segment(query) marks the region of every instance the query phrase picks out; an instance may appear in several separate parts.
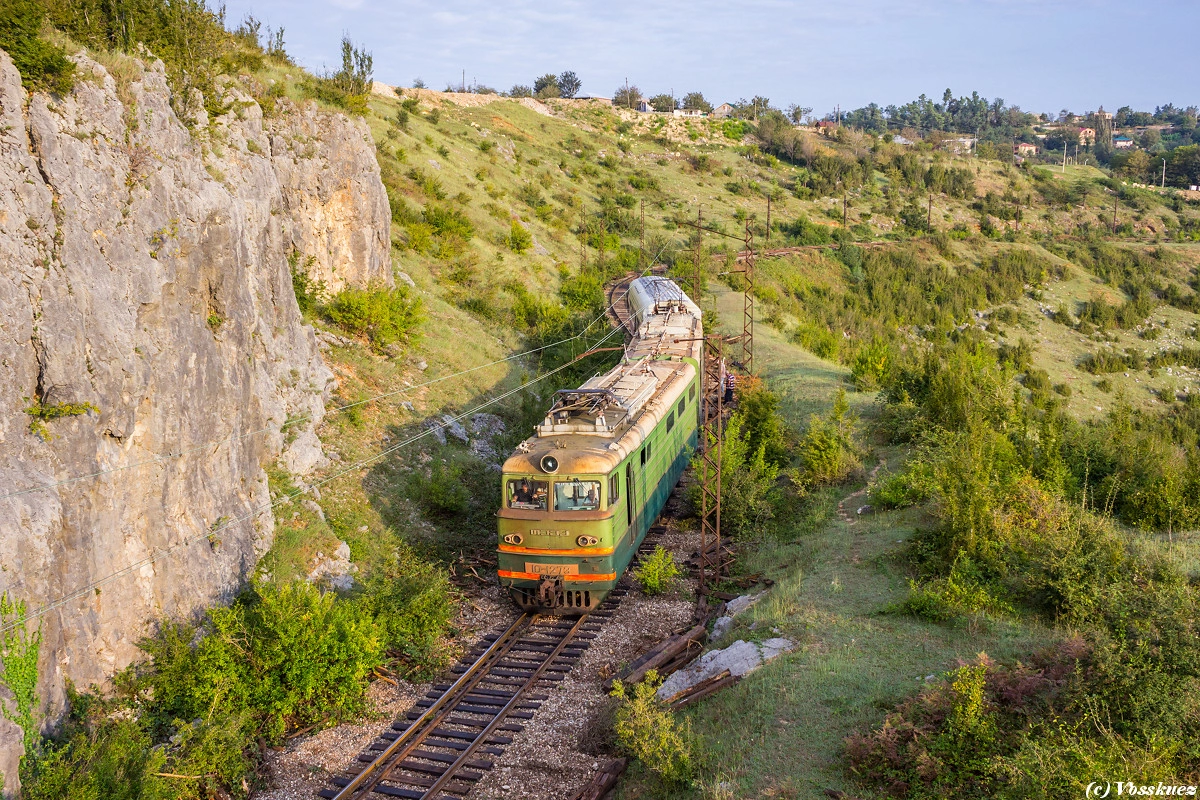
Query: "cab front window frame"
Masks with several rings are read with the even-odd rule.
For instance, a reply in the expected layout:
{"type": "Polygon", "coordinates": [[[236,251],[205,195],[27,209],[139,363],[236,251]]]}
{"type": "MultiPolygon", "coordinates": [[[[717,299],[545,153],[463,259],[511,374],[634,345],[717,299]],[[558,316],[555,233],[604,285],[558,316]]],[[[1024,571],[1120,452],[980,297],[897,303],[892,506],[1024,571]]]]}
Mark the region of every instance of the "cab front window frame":
{"type": "Polygon", "coordinates": [[[597,511],[602,509],[602,480],[598,477],[584,477],[582,478],[567,478],[554,481],[552,492],[555,512],[572,513],[583,511],[597,511]]]}
{"type": "Polygon", "coordinates": [[[538,511],[547,511],[551,492],[550,481],[527,477],[511,477],[506,481],[505,498],[505,506],[511,509],[538,511]]]}

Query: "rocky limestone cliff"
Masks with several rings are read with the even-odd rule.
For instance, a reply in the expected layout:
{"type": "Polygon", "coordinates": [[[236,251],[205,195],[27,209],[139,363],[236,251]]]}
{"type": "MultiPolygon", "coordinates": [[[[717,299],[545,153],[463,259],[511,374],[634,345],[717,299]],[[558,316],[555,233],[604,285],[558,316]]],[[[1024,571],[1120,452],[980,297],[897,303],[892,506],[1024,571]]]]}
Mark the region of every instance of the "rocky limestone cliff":
{"type": "MultiPolygon", "coordinates": [[[[43,636],[40,685],[47,722],[61,714],[66,679],[83,688],[103,680],[138,656],[137,641],[157,617],[187,615],[232,596],[272,540],[273,522],[264,467],[281,458],[291,470],[304,474],[324,459],[314,432],[332,382],[310,327],[301,324],[286,257],[296,248],[330,286],[390,281],[387,200],[365,123],[290,105],[264,124],[261,108],[231,82],[224,90],[229,113],[184,126],[173,111],[162,65],[133,62],[134,77],[121,86],[97,62],[76,55],[81,79],[68,97],[27,96],[9,57],[0,51],[0,589],[36,608],[111,576],[120,576],[41,617],[43,636]],[[89,403],[96,410],[45,422],[49,438],[33,433],[28,406],[89,403]],[[173,551],[126,575],[121,569],[169,548],[173,551]],[[244,518],[210,541],[202,536],[216,525],[244,518]],[[286,420],[306,419],[282,432],[286,420]]],[[[0,718],[0,765],[6,793],[15,789],[21,731],[0,718]]]]}

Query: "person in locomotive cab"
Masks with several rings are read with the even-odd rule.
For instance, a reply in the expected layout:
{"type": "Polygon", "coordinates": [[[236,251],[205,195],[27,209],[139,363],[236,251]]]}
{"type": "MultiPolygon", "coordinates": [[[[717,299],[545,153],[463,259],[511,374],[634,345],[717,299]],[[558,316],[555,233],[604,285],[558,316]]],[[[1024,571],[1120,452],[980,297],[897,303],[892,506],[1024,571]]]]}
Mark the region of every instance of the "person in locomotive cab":
{"type": "Polygon", "coordinates": [[[594,483],[589,483],[585,502],[588,508],[593,508],[598,506],[598,499],[596,493],[596,488],[594,483]]]}
{"type": "Polygon", "coordinates": [[[736,377],[733,372],[729,372],[726,376],[725,381],[723,403],[728,404],[732,403],[734,399],[734,392],[736,384],[736,377]]]}
{"type": "Polygon", "coordinates": [[[513,502],[527,504],[534,504],[534,496],[527,479],[523,479],[515,491],[513,498],[513,502]]]}

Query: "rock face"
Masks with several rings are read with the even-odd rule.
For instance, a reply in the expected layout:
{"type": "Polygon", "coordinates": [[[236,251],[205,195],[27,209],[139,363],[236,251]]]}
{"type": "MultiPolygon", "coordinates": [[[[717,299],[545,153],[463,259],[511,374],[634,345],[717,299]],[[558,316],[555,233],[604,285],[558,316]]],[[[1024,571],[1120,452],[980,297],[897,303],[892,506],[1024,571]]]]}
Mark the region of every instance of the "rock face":
{"type": "Polygon", "coordinates": [[[323,281],[330,292],[336,292],[348,284],[361,286],[371,284],[394,285],[390,261],[390,209],[368,127],[363,120],[330,115],[309,106],[298,109],[284,102],[279,106],[287,111],[280,119],[267,121],[272,164],[281,186],[285,213],[285,232],[292,247],[304,258],[300,265],[311,278],[323,281]]]}
{"type": "MultiPolygon", "coordinates": [[[[0,589],[38,609],[64,599],[40,619],[43,635],[39,691],[48,723],[61,714],[66,679],[83,688],[103,681],[138,655],[136,643],[156,618],[185,616],[233,595],[274,536],[265,466],[279,459],[297,471],[311,470],[324,460],[312,427],[320,420],[332,381],[310,327],[302,325],[286,260],[293,247],[314,257],[315,273],[331,286],[388,279],[387,200],[364,124],[293,107],[264,124],[261,108],[232,84],[225,89],[228,114],[187,127],[174,114],[162,65],[133,64],[121,86],[94,61],[76,56],[81,79],[68,97],[27,96],[8,55],[0,51],[0,589]],[[31,429],[30,406],[64,409],[70,403],[82,413],[44,421],[44,436],[31,429]],[[285,420],[308,419],[281,434],[285,420]]],[[[6,795],[15,791],[21,732],[0,716],[0,766],[6,795]]]]}

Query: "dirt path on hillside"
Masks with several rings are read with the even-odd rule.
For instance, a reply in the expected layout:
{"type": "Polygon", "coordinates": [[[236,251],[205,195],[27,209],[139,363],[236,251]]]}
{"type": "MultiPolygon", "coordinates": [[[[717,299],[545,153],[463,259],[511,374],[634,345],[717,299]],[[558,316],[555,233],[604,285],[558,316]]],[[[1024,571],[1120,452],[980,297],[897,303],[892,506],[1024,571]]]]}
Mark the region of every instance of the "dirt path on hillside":
{"type": "Polygon", "coordinates": [[[855,507],[857,498],[865,496],[869,490],[871,483],[876,477],[878,473],[886,464],[886,459],[881,459],[868,475],[867,485],[842,499],[838,504],[836,512],[839,518],[849,526],[857,525],[857,512],[852,516],[846,509],[847,504],[850,503],[851,507],[855,507]]]}

